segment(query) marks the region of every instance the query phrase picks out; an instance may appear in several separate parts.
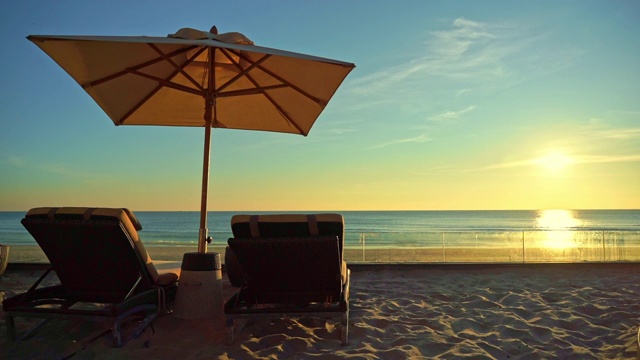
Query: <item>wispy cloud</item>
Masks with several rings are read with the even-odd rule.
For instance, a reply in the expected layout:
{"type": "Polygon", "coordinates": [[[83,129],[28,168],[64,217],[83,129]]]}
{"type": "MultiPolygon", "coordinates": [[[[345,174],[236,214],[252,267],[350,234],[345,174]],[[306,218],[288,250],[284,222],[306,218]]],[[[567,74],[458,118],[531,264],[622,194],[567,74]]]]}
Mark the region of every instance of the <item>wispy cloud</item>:
{"type": "Polygon", "coordinates": [[[502,73],[500,59],[513,50],[505,49],[505,44],[497,45],[506,32],[498,26],[476,22],[460,18],[453,21],[451,28],[432,32],[424,44],[424,53],[420,56],[352,81],[353,90],[364,93],[369,93],[401,85],[406,86],[408,82],[422,81],[430,77],[446,77],[454,79],[490,78],[502,73]]]}
{"type": "Polygon", "coordinates": [[[640,154],[634,154],[630,155],[594,155],[574,156],[574,162],[577,163],[587,164],[592,163],[609,163],[632,162],[640,162],[640,154]]]}
{"type": "Polygon", "coordinates": [[[640,148],[640,127],[617,125],[623,123],[633,124],[640,121],[640,116],[634,119],[621,120],[617,118],[611,120],[595,119],[591,119],[589,124],[576,127],[574,131],[567,132],[564,137],[566,141],[570,141],[573,143],[572,148],[576,153],[606,154],[636,154],[640,148]]]}
{"type": "Polygon", "coordinates": [[[452,111],[447,111],[436,115],[429,118],[430,119],[428,120],[441,122],[446,121],[451,121],[456,120],[463,116],[463,115],[468,113],[474,110],[477,106],[473,105],[460,110],[452,111]]]}
{"type": "Polygon", "coordinates": [[[623,140],[640,139],[640,128],[623,128],[619,129],[612,129],[597,131],[592,132],[592,136],[596,138],[614,139],[623,140]]]}
{"type": "Polygon", "coordinates": [[[414,49],[419,52],[411,58],[363,77],[350,80],[350,90],[358,94],[370,96],[378,95],[388,98],[392,93],[411,94],[440,90],[434,83],[435,89],[425,90],[431,80],[444,79],[451,84],[456,82],[462,85],[463,89],[448,95],[455,96],[482,88],[503,88],[537,75],[560,70],[571,64],[580,53],[572,49],[548,49],[539,52],[538,43],[547,36],[538,29],[529,31],[524,27],[505,23],[486,23],[463,18],[454,19],[449,28],[430,32],[421,47],[419,43],[414,49]]]}
{"type": "Polygon", "coordinates": [[[498,38],[498,34],[495,33],[495,28],[489,24],[469,20],[463,18],[459,18],[452,21],[453,28],[434,32],[432,40],[435,52],[442,55],[447,58],[455,58],[463,55],[469,51],[480,43],[485,43],[490,40],[494,40],[498,38]]]}
{"type": "Polygon", "coordinates": [[[431,139],[431,138],[423,134],[418,136],[414,137],[395,140],[380,144],[371,147],[371,149],[377,149],[389,146],[401,144],[406,143],[424,143],[432,140],[431,139]]]}
{"type": "MultiPolygon", "coordinates": [[[[583,164],[606,163],[636,162],[640,162],[640,154],[632,154],[630,155],[573,155],[567,157],[567,164],[583,164]]],[[[477,169],[478,170],[487,170],[522,167],[535,165],[539,165],[544,162],[544,159],[540,157],[525,159],[493,164],[477,169]]]]}
{"type": "Polygon", "coordinates": [[[459,97],[465,94],[472,92],[472,90],[468,88],[463,88],[465,89],[461,89],[456,92],[456,97],[459,97]]]}
{"type": "Polygon", "coordinates": [[[353,132],[356,129],[352,128],[335,128],[327,130],[333,134],[340,135],[353,132]]]}

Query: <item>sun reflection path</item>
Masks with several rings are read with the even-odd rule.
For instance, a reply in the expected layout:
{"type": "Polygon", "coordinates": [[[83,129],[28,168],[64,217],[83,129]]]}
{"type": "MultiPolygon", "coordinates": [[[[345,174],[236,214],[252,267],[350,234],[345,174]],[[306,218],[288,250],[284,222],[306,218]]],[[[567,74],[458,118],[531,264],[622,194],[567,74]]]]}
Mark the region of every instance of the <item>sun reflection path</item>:
{"type": "Polygon", "coordinates": [[[573,229],[582,225],[581,221],[575,218],[573,211],[567,210],[543,210],[538,212],[537,223],[537,227],[542,229],[549,230],[568,230],[573,229]]]}
{"type": "Polygon", "coordinates": [[[566,248],[573,248],[577,246],[575,239],[575,233],[573,230],[582,225],[581,221],[575,218],[573,211],[567,210],[540,210],[538,214],[536,221],[537,228],[544,230],[544,238],[541,245],[547,248],[563,249],[566,248]]]}

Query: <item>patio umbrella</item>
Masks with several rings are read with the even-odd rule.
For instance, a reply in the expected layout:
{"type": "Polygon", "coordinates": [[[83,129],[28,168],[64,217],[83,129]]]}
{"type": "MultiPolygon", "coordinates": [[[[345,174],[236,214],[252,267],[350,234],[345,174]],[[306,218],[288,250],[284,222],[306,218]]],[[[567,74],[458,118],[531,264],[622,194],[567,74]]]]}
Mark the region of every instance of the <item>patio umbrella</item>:
{"type": "Polygon", "coordinates": [[[198,252],[206,252],[208,235],[207,222],[207,195],[208,189],[211,128],[246,129],[307,135],[314,123],[344,79],[356,65],[345,62],[258,46],[240,33],[218,34],[214,26],[209,32],[186,28],[165,37],[127,36],[49,36],[33,35],[26,37],[45,52],[73,78],[87,92],[112,120],[115,125],[147,125],[203,127],[205,131],[198,252]]]}

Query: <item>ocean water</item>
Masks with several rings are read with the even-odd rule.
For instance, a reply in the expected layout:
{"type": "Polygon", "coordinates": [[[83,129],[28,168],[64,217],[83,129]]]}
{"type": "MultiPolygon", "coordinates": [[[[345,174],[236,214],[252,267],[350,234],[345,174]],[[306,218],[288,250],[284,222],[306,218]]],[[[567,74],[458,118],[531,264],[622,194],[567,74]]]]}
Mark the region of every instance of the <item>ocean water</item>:
{"type": "MultiPolygon", "coordinates": [[[[636,241],[640,236],[640,210],[519,210],[517,211],[336,211],[345,217],[345,239],[347,247],[361,245],[366,241],[367,246],[379,247],[428,246],[438,246],[445,237],[464,239],[463,243],[473,241],[475,246],[488,245],[495,241],[502,242],[513,237],[518,238],[520,233],[560,233],[587,234],[587,237],[611,234],[617,239],[629,239],[636,241]]],[[[136,213],[143,227],[140,235],[146,245],[155,246],[190,245],[197,246],[199,219],[199,212],[150,212],[140,211],[136,213]]],[[[8,245],[36,245],[35,241],[22,226],[20,222],[25,212],[0,212],[0,243],[8,245]]],[[[243,212],[209,212],[208,222],[209,233],[214,239],[214,245],[226,244],[227,239],[232,237],[230,222],[232,216],[243,212]]],[[[244,212],[253,214],[267,214],[271,212],[244,212]]]]}

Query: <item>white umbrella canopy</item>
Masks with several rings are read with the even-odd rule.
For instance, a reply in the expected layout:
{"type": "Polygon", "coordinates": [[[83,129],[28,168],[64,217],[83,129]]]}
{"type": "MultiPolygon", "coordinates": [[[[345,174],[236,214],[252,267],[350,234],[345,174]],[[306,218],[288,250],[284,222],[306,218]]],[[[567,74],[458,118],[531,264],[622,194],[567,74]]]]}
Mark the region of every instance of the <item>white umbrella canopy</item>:
{"type": "Polygon", "coordinates": [[[200,226],[198,252],[206,252],[207,226],[207,201],[211,128],[223,128],[266,131],[307,135],[316,120],[340,85],[355,65],[350,63],[253,45],[251,41],[240,33],[218,34],[214,26],[209,32],[185,28],[166,37],[128,36],[51,36],[31,35],[27,38],[39,47],[69,74],[94,100],[112,120],[115,125],[146,125],[203,127],[205,131],[200,226]]]}

